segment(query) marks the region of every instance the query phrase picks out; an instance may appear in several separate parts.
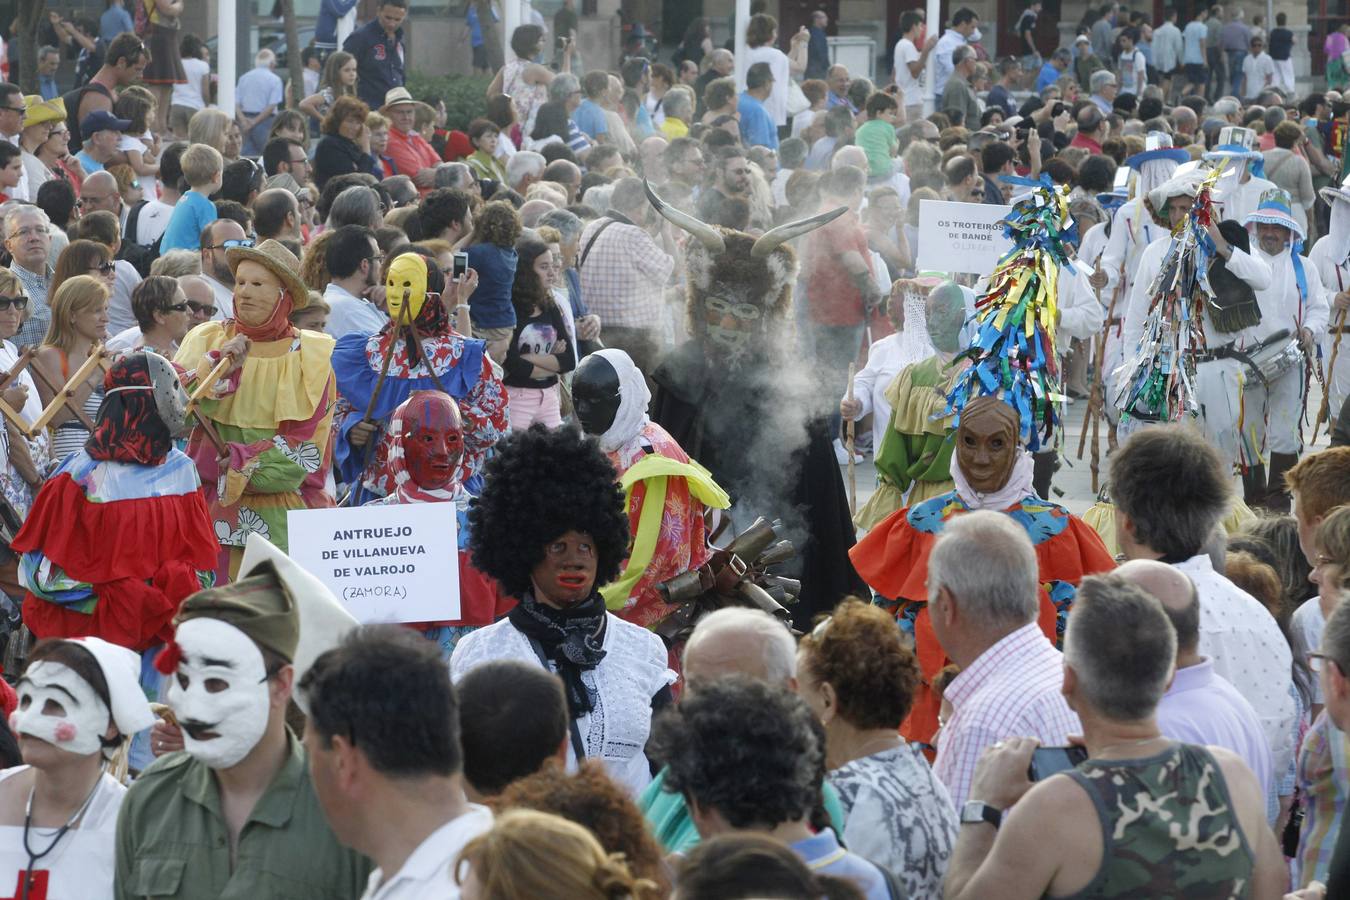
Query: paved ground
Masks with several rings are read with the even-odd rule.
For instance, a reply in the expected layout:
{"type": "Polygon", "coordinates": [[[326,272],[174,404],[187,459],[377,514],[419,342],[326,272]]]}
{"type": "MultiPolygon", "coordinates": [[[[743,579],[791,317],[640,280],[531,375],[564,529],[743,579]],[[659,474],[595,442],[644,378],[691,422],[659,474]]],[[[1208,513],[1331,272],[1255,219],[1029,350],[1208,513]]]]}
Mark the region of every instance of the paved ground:
{"type": "MultiPolygon", "coordinates": [[[[1081,514],[1095,502],[1091,473],[1091,439],[1085,446],[1082,460],[1077,460],[1077,452],[1086,406],[1086,400],[1071,401],[1064,413],[1065,450],[1061,458],[1061,465],[1052,482],[1053,499],[1074,513],[1081,514]]],[[[870,454],[864,462],[855,467],[857,487],[857,503],[860,507],[872,493],[875,485],[875,471],[870,454]]],[[[1107,470],[1107,447],[1105,423],[1101,422],[1098,436],[1100,477],[1104,483],[1107,470]]],[[[1309,424],[1321,402],[1321,392],[1313,382],[1309,404],[1309,424]]],[[[1323,426],[1316,447],[1323,448],[1328,447],[1327,427],[1323,426]]],[[[1305,438],[1311,438],[1311,423],[1305,429],[1305,438]]],[[[847,467],[842,467],[845,479],[847,485],[847,467]]]]}

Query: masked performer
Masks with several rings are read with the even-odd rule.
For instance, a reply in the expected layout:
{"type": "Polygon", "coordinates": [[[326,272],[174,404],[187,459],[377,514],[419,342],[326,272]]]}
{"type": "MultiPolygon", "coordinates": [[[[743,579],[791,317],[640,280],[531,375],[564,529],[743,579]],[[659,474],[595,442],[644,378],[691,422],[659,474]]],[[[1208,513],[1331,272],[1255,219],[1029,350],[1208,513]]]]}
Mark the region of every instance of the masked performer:
{"type": "Polygon", "coordinates": [[[1277,189],[1276,185],[1264,177],[1264,155],[1257,146],[1257,135],[1252,129],[1236,126],[1228,126],[1220,129],[1217,145],[1202,158],[1209,163],[1224,163],[1224,173],[1214,189],[1214,200],[1219,218],[1242,223],[1258,207],[1261,197],[1268,191],[1277,189]]]}
{"type": "Polygon", "coordinates": [[[337,843],[315,794],[303,744],[285,722],[294,687],[316,658],[357,625],[323,584],[258,535],[249,535],[237,581],[189,596],[175,617],[175,636],[154,662],[168,676],[167,703],[176,717],[185,751],[168,753],[142,772],[127,794],[117,826],[115,897],[172,898],[235,897],[361,897],[372,866],[368,859],[337,843]]]}
{"type": "Polygon", "coordinates": [[[594,435],[618,473],[633,542],[619,578],[600,589],[609,609],[629,622],[652,628],[673,612],[656,589],[656,585],[705,564],[711,556],[704,516],[706,509],[727,509],[730,500],[704,468],[690,458],[665,430],[650,421],[646,413],[651,396],[642,373],[625,351],[607,348],[587,356],[576,370],[572,384],[572,398],[578,422],[586,433],[594,435]]]}
{"type": "Polygon", "coordinates": [[[485,342],[464,337],[451,328],[450,313],[464,300],[458,296],[459,284],[448,284],[435,260],[411,251],[400,254],[390,265],[386,279],[386,295],[390,321],[377,334],[352,333],[339,338],[332,358],[342,399],[336,438],[337,480],[353,487],[357,502],[391,494],[396,490],[389,460],[393,442],[387,426],[391,413],[415,391],[438,390],[455,399],[463,419],[463,451],[456,480],[473,494],[481,482],[481,467],[488,451],[508,430],[507,394],[486,353],[485,342]]]}
{"type": "Polygon", "coordinates": [[[570,714],[569,768],[585,757],[602,760],[610,776],[636,794],[652,779],[644,749],[654,710],[668,704],[675,673],[667,667],[667,650],[658,635],[607,612],[599,588],[618,577],[628,546],[628,523],[615,470],[595,442],[572,429],[549,430],[539,424],[507,437],[486,465],[484,491],[470,509],[472,562],[519,601],[505,619],[462,637],[449,663],[455,681],[479,664],[497,659],[513,659],[542,666],[562,677],[570,714]]]}
{"type": "Polygon", "coordinates": [[[291,312],[309,305],[309,292],[298,276],[299,262],[281,243],[268,239],[256,247],[237,247],[226,250],[226,259],[235,277],[233,319],[203,323],[187,334],[174,361],[192,374],[191,386],[207,378],[225,358],[234,365],[213,383],[198,409],[226,446],[223,456],[201,426],[193,431],[188,448],[203,478],[218,540],[229,555],[217,569],[223,576],[234,572],[249,533],[257,533],[284,550],[288,543],[287,510],[333,506],[328,480],[332,459],[329,439],[336,394],[331,363],[333,339],[318,332],[295,329],[288,320],[291,312]]]}
{"type": "Polygon", "coordinates": [[[416,391],[392,413],[389,424],[391,442],[388,463],[395,490],[386,497],[371,501],[367,505],[446,502],[455,504],[457,523],[457,541],[459,568],[460,617],[453,621],[420,623],[414,626],[439,643],[447,660],[461,636],[475,629],[490,624],[508,611],[513,602],[502,594],[496,583],[472,566],[468,553],[469,535],[468,509],[471,497],[459,480],[461,459],[464,452],[464,430],[458,407],[448,395],[437,391],[416,391]]]}
{"type": "Polygon", "coordinates": [[[91,900],[113,899],[115,824],[127,790],[108,770],[110,760],[135,732],[148,728],[155,718],[137,680],[141,664],[133,652],[96,638],[40,641],[17,683],[20,707],[11,720],[25,763],[0,772],[0,815],[8,824],[0,825],[0,894],[16,898],[87,898],[91,900]]]}
{"type": "MultiPolygon", "coordinates": [[[[871,405],[875,422],[886,421],[874,456],[877,473],[877,489],[854,518],[859,528],[869,529],[907,503],[912,505],[952,489],[950,470],[953,431],[950,417],[945,415],[946,398],[964,364],[951,364],[960,347],[959,338],[965,314],[964,294],[954,282],[942,282],[935,286],[918,283],[920,290],[903,287],[905,314],[902,332],[873,345],[874,352],[882,343],[900,336],[907,346],[899,358],[904,364],[879,393],[873,381],[871,405]]],[[[859,418],[867,412],[869,391],[857,391],[853,406],[840,412],[859,418]]],[[[874,364],[870,355],[867,368],[874,364]]]]}
{"type": "Polygon", "coordinates": [[[1350,391],[1350,346],[1343,343],[1343,335],[1350,330],[1350,175],[1338,185],[1320,188],[1320,196],[1330,208],[1330,229],[1314,243],[1308,261],[1318,269],[1330,301],[1330,324],[1321,344],[1322,355],[1326,363],[1325,387],[1328,397],[1324,400],[1330,418],[1335,422],[1350,391]]]}
{"type": "Polygon", "coordinates": [[[666,357],[652,376],[657,387],[651,415],[687,453],[704,465],[733,499],[732,517],[744,528],[758,515],[782,520],[799,553],[801,596],[792,614],[799,628],[808,628],[816,613],[830,610],[841,598],[864,589],[847,558],[855,534],[828,424],[828,409],[813,410],[819,389],[810,372],[782,364],[791,339],[791,290],[797,274],[797,256],[786,242],[843,215],[844,208],[773,228],[758,238],[706,224],[664,203],[648,188],[648,197],[661,215],[693,236],[686,248],[688,287],[686,314],[691,339],[666,357]]]}
{"type": "Polygon", "coordinates": [[[950,469],[956,489],[900,510],[881,522],[853,548],[851,555],[859,573],[881,597],[896,601],[902,627],[913,632],[923,680],[901,733],[912,740],[930,742],[937,725],[938,699],[929,686],[947,662],[927,615],[927,560],[936,539],[951,518],[978,509],[1003,511],[1024,527],[1036,548],[1042,585],[1039,624],[1049,640],[1058,639],[1081,577],[1115,567],[1097,533],[1062,506],[1039,499],[1033,490],[1033,451],[1052,441],[1059,424],[1056,406],[1058,379],[1054,345],[1058,270],[1066,264],[1061,241],[1072,237],[1065,190],[1041,188],[1015,206],[1011,218],[1016,246],[991,275],[987,292],[977,301],[977,323],[971,346],[961,355],[972,362],[949,394],[946,412],[956,416],[955,448],[950,469]]]}
{"type": "Polygon", "coordinates": [[[172,363],[149,350],[119,358],[104,376],[104,396],[94,429],[83,450],[68,456],[43,486],[23,527],[11,545],[21,555],[20,576],[28,592],[23,605],[24,621],[37,638],[94,636],[140,651],[171,636],[170,621],[182,599],[210,584],[219,549],[193,460],[174,447],[174,437],[186,434],[186,398],[172,363]]]}

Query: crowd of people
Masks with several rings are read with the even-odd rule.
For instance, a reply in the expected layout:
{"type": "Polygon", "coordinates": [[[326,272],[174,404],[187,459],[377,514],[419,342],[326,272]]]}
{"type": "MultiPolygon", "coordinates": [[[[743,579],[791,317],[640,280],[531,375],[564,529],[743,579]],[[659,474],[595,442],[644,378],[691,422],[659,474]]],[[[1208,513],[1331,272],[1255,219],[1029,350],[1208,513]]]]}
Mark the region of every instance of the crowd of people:
{"type": "Polygon", "coordinates": [[[991,59],[975,12],[955,8],[942,30],[911,9],[897,19],[888,79],[830,62],[825,12],[789,36],[756,0],[740,63],[697,18],[667,63],[630,40],[614,69],[582,65],[574,4],[515,29],[500,60],[492,3],[467,5],[474,69],[492,76],[474,116],[449,129],[444,101],[406,86],[407,0],[387,0],[338,47],[336,21],[352,4],[325,0],[297,102],[268,48],[239,80],[233,111],[214,106],[209,49],[176,27],[182,0],[112,1],[101,22],[46,20],[35,95],[0,82],[0,540],[0,616],[6,679],[0,685],[0,880],[20,897],[460,897],[478,900],[1198,896],[1332,898],[1350,895],[1350,610],[1350,347],[1340,347],[1350,303],[1349,24],[1327,36],[1325,90],[1295,86],[1292,31],[1214,5],[1184,23],[1111,4],[1091,11],[1070,46],[1039,52],[1036,0],[1015,21],[1011,52],[991,59]],[[361,625],[325,582],[290,558],[292,511],[453,503],[459,607],[432,621],[361,625]],[[925,269],[924,200],[998,205],[1013,249],[989,272],[925,269]],[[1056,501],[1065,415],[1104,431],[1103,493],[1082,517],[1056,501]],[[878,483],[856,510],[841,473],[871,455],[878,483]]]}

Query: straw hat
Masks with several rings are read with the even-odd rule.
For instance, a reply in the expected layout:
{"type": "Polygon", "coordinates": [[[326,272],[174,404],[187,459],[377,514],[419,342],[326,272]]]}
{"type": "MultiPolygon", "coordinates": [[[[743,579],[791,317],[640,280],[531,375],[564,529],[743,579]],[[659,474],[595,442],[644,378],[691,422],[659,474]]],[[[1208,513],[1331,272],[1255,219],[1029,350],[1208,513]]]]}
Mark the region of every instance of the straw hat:
{"type": "Polygon", "coordinates": [[[24,98],[25,106],[25,115],[23,124],[25,128],[45,123],[66,120],[67,114],[63,98],[57,97],[50,100],[45,100],[39,95],[29,95],[24,98]]]}
{"type": "Polygon", "coordinates": [[[269,239],[254,247],[234,247],[226,250],[226,259],[232,273],[236,272],[238,265],[245,260],[253,261],[263,266],[280,280],[285,288],[291,295],[294,312],[303,309],[309,304],[309,295],[307,287],[297,274],[300,264],[296,257],[277,240],[269,239]]]}
{"type": "Polygon", "coordinates": [[[416,104],[416,101],[405,87],[395,87],[386,92],[384,103],[380,110],[382,113],[387,110],[400,105],[416,104]]]}
{"type": "Polygon", "coordinates": [[[1319,193],[1322,198],[1329,206],[1338,200],[1345,202],[1350,203],[1350,173],[1346,177],[1339,185],[1323,187],[1320,189],[1319,193]]]}

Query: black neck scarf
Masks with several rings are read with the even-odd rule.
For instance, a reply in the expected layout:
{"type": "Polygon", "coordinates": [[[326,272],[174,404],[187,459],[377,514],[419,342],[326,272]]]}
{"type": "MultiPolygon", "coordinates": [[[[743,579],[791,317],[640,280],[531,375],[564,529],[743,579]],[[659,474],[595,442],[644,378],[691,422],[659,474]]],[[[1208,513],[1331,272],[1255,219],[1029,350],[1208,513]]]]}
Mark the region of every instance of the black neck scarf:
{"type": "Polygon", "coordinates": [[[548,660],[554,663],[565,685],[570,717],[575,720],[591,712],[594,707],[594,701],[581,677],[582,671],[595,668],[606,655],[603,645],[606,623],[606,605],[597,590],[590,597],[565,610],[556,609],[539,602],[528,590],[508,615],[512,625],[532,641],[548,660]]]}

